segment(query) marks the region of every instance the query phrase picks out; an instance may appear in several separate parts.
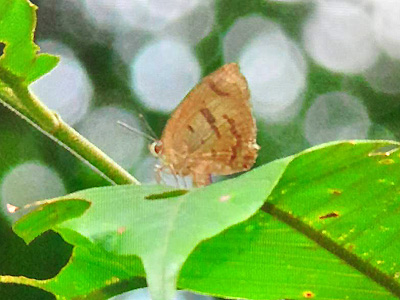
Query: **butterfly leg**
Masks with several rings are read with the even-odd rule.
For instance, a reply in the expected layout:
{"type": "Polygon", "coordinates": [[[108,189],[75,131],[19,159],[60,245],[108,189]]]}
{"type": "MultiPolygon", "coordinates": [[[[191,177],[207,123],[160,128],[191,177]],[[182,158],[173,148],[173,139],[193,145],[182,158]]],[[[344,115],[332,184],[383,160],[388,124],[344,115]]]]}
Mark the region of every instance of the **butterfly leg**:
{"type": "Polygon", "coordinates": [[[173,176],[175,180],[176,185],[179,189],[180,186],[178,178],[178,175],[176,171],[173,166],[174,165],[169,165],[169,170],[170,168],[171,173],[173,176]]]}
{"type": "Polygon", "coordinates": [[[163,183],[162,184],[166,185],[166,183],[163,177],[162,176],[162,172],[164,168],[164,166],[156,164],[154,168],[155,173],[155,177],[157,184],[163,183]]]}
{"type": "Polygon", "coordinates": [[[180,186],[180,184],[178,179],[178,175],[176,171],[173,167],[172,165],[160,165],[156,164],[154,169],[155,173],[156,180],[158,184],[162,183],[166,185],[167,185],[167,183],[162,175],[163,172],[167,170],[166,169],[170,172],[167,172],[173,176],[175,180],[176,186],[178,189],[180,186]]]}
{"type": "Polygon", "coordinates": [[[193,184],[197,187],[200,187],[208,185],[212,183],[211,174],[206,174],[192,173],[193,184]]]}
{"type": "Polygon", "coordinates": [[[183,183],[185,189],[188,189],[188,185],[186,181],[184,176],[181,176],[183,183]]]}

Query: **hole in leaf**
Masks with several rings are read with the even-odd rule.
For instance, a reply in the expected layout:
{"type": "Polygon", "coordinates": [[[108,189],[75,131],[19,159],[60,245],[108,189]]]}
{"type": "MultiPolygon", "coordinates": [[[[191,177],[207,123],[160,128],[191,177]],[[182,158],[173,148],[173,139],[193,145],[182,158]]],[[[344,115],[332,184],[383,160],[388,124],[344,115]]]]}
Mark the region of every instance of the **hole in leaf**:
{"type": "Polygon", "coordinates": [[[170,191],[162,193],[156,194],[152,194],[145,197],[145,199],[150,200],[158,200],[162,199],[171,198],[177,197],[185,194],[189,191],[187,190],[185,190],[181,189],[183,190],[178,190],[170,191]]]}
{"type": "Polygon", "coordinates": [[[4,53],[5,45],[6,47],[5,43],[1,42],[0,43],[0,55],[1,57],[4,53]]]}
{"type": "Polygon", "coordinates": [[[367,155],[370,156],[384,156],[388,157],[389,156],[394,152],[395,152],[400,148],[393,145],[387,145],[389,146],[384,146],[380,148],[374,150],[367,155]]]}
{"type": "Polygon", "coordinates": [[[330,213],[329,213],[325,215],[319,217],[319,219],[335,218],[339,216],[340,215],[336,212],[332,212],[330,213]]]}

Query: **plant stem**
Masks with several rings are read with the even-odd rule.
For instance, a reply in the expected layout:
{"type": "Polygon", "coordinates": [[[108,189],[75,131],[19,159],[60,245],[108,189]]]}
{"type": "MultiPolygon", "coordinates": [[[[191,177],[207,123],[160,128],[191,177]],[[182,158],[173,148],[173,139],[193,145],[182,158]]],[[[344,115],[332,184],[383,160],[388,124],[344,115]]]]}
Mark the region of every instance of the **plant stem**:
{"type": "Polygon", "coordinates": [[[139,184],[141,183],[98,148],[77,132],[63,121],[59,118],[59,125],[57,129],[53,134],[55,138],[72,149],[109,178],[110,179],[117,184],[139,184]]]}
{"type": "Polygon", "coordinates": [[[41,131],[51,138],[55,140],[74,155],[88,164],[100,172],[114,184],[140,184],[140,182],[94,145],[67,124],[55,113],[48,108],[33,95],[29,91],[27,86],[23,82],[6,70],[0,67],[0,78],[10,89],[2,89],[0,95],[8,108],[15,112],[20,117],[27,121],[37,129],[41,131]],[[25,107],[21,110],[21,103],[25,107]]]}

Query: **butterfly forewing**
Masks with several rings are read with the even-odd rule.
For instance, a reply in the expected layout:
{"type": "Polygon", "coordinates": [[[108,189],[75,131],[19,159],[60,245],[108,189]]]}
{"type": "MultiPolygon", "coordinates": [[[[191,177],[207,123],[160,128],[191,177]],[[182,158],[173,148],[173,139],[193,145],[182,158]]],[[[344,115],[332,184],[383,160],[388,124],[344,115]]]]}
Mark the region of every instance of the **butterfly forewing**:
{"type": "Polygon", "coordinates": [[[165,163],[173,167],[176,173],[182,175],[191,175],[198,186],[208,181],[209,174],[225,175],[247,170],[253,165],[257,156],[256,129],[249,102],[250,96],[246,80],[239,70],[237,64],[232,63],[222,67],[213,73],[205,77],[187,96],[174,112],[164,130],[161,140],[163,144],[163,154],[165,163]]]}

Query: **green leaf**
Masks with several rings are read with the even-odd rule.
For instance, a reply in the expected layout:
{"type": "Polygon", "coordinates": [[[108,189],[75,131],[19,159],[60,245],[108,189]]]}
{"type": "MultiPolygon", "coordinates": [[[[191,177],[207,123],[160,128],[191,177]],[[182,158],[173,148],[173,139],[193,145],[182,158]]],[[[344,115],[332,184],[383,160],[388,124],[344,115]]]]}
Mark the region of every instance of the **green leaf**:
{"type": "MultiPolygon", "coordinates": [[[[64,229],[61,234],[65,241],[75,245],[70,261],[55,277],[47,281],[40,288],[53,293],[59,299],[78,299],[80,298],[97,300],[102,299],[106,299],[126,291],[147,286],[142,263],[137,256],[125,255],[116,255],[104,250],[103,248],[72,230],[64,229]]],[[[37,282],[32,285],[36,286],[37,282]]]]}
{"type": "MultiPolygon", "coordinates": [[[[85,252],[86,256],[96,252],[87,248],[97,248],[97,252],[107,253],[113,263],[119,262],[121,257],[139,257],[143,263],[147,280],[153,299],[173,299],[178,275],[183,264],[195,247],[202,241],[216,235],[231,226],[249,218],[260,208],[278,181],[292,157],[274,162],[234,179],[214,184],[205,188],[195,189],[187,193],[167,187],[159,186],[120,186],[91,189],[75,193],[57,200],[53,200],[19,220],[14,227],[17,233],[24,236],[27,241],[38,234],[40,229],[45,230],[49,228],[49,224],[69,242],[80,247],[75,248],[85,252]],[[60,206],[67,216],[60,220],[55,205],[60,202],[65,202],[60,206]],[[76,198],[91,202],[91,206],[82,215],[83,205],[76,198]],[[52,221],[42,221],[42,225],[35,224],[39,218],[46,218],[52,221]],[[82,238],[76,238],[81,237],[91,242],[82,243],[82,238]],[[25,236],[21,229],[27,230],[25,236]]],[[[41,283],[40,287],[55,294],[59,297],[70,297],[73,292],[76,297],[76,291],[71,291],[71,283],[78,277],[72,274],[78,271],[80,276],[87,276],[82,271],[93,273],[103,273],[90,267],[84,269],[75,267],[76,256],[74,252],[71,262],[57,277],[50,281],[53,285],[41,283]],[[63,276],[70,280],[62,281],[59,276],[63,276]]],[[[92,277],[93,292],[111,283],[109,274],[100,280],[92,277]]],[[[133,277],[141,274],[138,268],[129,268],[125,275],[133,277]]],[[[88,293],[89,289],[85,288],[78,291],[88,293]]],[[[121,275],[112,277],[120,281],[121,275]]],[[[114,269],[107,266],[109,271],[114,269]]]]}
{"type": "Polygon", "coordinates": [[[398,143],[372,142],[338,143],[337,144],[309,150],[299,155],[292,161],[261,211],[249,220],[229,229],[215,238],[201,244],[188,259],[181,272],[178,286],[183,289],[229,298],[264,299],[317,299],[342,299],[387,300],[400,298],[400,269],[398,255],[400,244],[398,237],[400,197],[399,150],[388,152],[383,146],[391,145],[398,149],[398,143]]]}
{"type": "Polygon", "coordinates": [[[28,84],[45,74],[55,67],[59,60],[57,57],[46,54],[37,54],[39,48],[33,41],[33,35],[36,24],[36,11],[37,7],[25,0],[0,0],[0,42],[5,44],[4,54],[0,58],[0,79],[9,83],[10,78],[17,77],[19,81],[28,84]]]}
{"type": "MultiPolygon", "coordinates": [[[[42,289],[55,295],[57,299],[91,299],[96,300],[107,299],[122,292],[146,286],[145,276],[142,264],[139,258],[135,256],[127,256],[115,255],[106,251],[86,238],[71,230],[64,229],[61,234],[65,241],[75,246],[71,258],[65,267],[53,278],[46,280],[40,280],[28,278],[20,276],[16,277],[10,276],[0,276],[0,282],[7,283],[22,284],[42,289]]],[[[76,204],[79,205],[76,201],[72,205],[76,204]]]]}
{"type": "MultiPolygon", "coordinates": [[[[187,192],[161,186],[122,186],[84,190],[50,202],[40,207],[41,218],[53,218],[55,202],[70,201],[66,221],[52,223],[65,240],[75,246],[70,262],[56,277],[45,281],[24,278],[22,283],[38,287],[53,293],[60,299],[70,299],[86,296],[96,299],[104,299],[125,290],[144,286],[144,270],[153,298],[158,299],[172,298],[179,272],[178,288],[223,297],[257,299],[395,299],[400,297],[399,269],[396,258],[400,246],[396,236],[399,227],[398,212],[400,174],[397,169],[400,162],[398,143],[382,141],[358,141],[333,143],[307,150],[293,157],[271,163],[236,178],[187,192]],[[91,206],[82,213],[82,204],[76,198],[91,202],[91,206]]],[[[24,228],[27,232],[39,214],[37,209],[16,223],[15,228],[24,228]]],[[[21,278],[0,276],[1,282],[18,282],[21,278]]],[[[38,234],[40,230],[35,230],[27,235],[27,240],[38,234]]],[[[46,226],[36,226],[44,231],[50,222],[43,221],[46,226]]]]}

